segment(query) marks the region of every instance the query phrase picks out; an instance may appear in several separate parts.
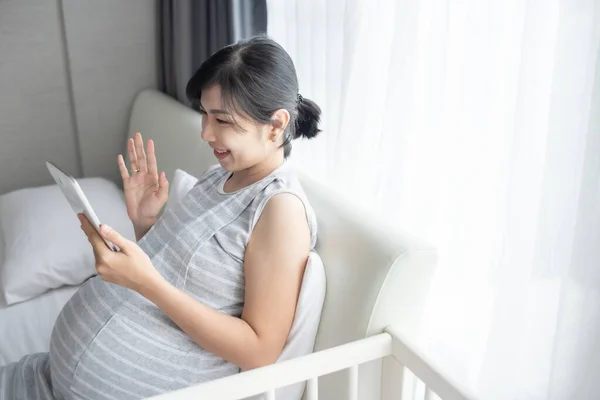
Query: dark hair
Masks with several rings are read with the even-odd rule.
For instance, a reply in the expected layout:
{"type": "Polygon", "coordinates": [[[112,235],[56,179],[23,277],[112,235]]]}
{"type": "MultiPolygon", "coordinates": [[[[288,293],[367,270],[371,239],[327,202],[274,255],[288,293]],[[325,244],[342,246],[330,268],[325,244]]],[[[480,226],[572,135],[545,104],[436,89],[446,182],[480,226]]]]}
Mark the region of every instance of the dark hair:
{"type": "Polygon", "coordinates": [[[222,48],[203,63],[186,85],[186,94],[194,108],[198,108],[202,91],[216,84],[220,86],[222,99],[225,108],[239,115],[248,117],[264,124],[272,123],[273,112],[284,108],[290,113],[290,120],[284,134],[284,156],[288,157],[291,151],[291,140],[302,137],[313,138],[321,131],[318,127],[321,111],[318,105],[312,101],[301,96],[298,91],[298,82],[294,65],[290,56],[278,43],[266,36],[260,35],[222,48]]]}

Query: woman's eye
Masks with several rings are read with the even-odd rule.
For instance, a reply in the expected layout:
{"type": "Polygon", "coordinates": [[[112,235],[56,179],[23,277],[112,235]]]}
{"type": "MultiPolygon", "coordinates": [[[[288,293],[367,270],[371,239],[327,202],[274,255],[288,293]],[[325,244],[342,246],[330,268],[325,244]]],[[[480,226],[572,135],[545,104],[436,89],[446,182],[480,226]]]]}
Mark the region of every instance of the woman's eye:
{"type": "Polygon", "coordinates": [[[230,122],[225,120],[219,119],[217,119],[217,122],[220,124],[230,124],[230,122]]]}
{"type": "Polygon", "coordinates": [[[206,111],[202,109],[199,109],[200,114],[203,115],[207,115],[206,111]]]}

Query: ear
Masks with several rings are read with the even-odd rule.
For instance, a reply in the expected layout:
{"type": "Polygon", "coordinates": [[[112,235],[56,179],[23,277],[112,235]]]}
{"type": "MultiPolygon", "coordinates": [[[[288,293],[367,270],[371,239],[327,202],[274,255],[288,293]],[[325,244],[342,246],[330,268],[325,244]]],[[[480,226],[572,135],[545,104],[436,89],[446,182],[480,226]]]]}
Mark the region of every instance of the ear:
{"type": "Polygon", "coordinates": [[[271,128],[269,134],[271,139],[275,142],[279,140],[282,136],[290,120],[290,116],[289,112],[285,109],[278,109],[273,115],[271,119],[271,128]]]}

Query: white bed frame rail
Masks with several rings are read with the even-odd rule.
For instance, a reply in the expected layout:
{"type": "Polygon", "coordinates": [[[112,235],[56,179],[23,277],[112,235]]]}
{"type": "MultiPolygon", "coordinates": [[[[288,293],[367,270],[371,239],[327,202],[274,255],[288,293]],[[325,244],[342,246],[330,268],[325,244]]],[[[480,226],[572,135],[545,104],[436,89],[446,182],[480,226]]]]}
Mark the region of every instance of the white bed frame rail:
{"type": "Polygon", "coordinates": [[[267,400],[276,400],[275,390],[280,387],[306,381],[306,400],[318,400],[318,377],[338,371],[347,370],[350,400],[358,400],[358,366],[363,363],[392,355],[393,362],[384,364],[382,381],[386,387],[381,389],[392,399],[402,400],[402,390],[404,383],[405,369],[411,371],[425,386],[424,400],[433,400],[434,394],[443,400],[477,400],[468,391],[449,379],[393,328],[387,328],[384,333],[293,359],[248,371],[158,396],[152,397],[153,400],[237,400],[264,393],[267,400]]]}

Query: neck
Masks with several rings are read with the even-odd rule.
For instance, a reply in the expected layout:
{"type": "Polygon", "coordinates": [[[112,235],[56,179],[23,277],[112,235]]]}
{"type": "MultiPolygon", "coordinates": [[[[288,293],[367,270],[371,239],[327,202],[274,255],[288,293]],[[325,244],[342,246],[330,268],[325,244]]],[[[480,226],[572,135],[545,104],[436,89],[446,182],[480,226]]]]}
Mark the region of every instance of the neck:
{"type": "Polygon", "coordinates": [[[273,155],[268,157],[259,163],[249,168],[240,171],[234,172],[226,184],[230,190],[238,190],[259,181],[267,176],[282,165],[284,161],[283,151],[276,151],[273,155]]]}

